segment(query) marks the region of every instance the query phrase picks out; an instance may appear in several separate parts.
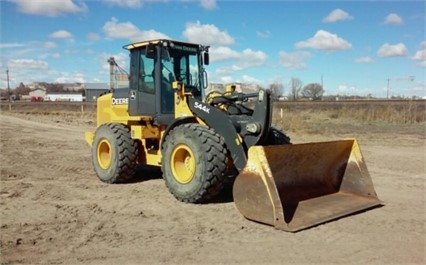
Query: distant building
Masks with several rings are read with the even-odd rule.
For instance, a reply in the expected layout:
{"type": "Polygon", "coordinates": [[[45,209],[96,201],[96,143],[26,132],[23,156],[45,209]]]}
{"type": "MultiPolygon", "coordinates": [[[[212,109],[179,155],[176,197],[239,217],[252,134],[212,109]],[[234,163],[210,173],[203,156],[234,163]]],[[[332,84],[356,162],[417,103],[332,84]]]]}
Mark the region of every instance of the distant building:
{"type": "Polygon", "coordinates": [[[44,98],[46,95],[46,89],[43,87],[33,87],[29,93],[29,97],[32,98],[41,98],[39,97],[44,98]]]}
{"type": "Polygon", "coordinates": [[[63,85],[63,89],[66,91],[76,91],[84,89],[84,85],[79,83],[64,83],[63,85]]]}
{"type": "Polygon", "coordinates": [[[44,101],[60,101],[77,102],[81,102],[83,101],[83,97],[82,93],[78,92],[49,92],[48,94],[47,92],[44,98],[44,101]]]}
{"type": "Polygon", "coordinates": [[[86,101],[96,101],[96,100],[101,94],[110,90],[110,88],[109,84],[105,83],[85,83],[84,85],[85,91],[86,101]]]}

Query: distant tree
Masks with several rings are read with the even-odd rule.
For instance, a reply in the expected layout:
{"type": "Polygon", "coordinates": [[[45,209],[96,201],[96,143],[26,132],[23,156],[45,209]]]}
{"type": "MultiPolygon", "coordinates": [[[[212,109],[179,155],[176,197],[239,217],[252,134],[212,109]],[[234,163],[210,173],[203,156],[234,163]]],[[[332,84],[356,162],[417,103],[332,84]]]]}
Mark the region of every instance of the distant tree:
{"type": "Polygon", "coordinates": [[[316,83],[312,83],[307,85],[303,88],[301,93],[303,97],[311,99],[315,101],[320,100],[321,100],[324,93],[324,89],[323,88],[320,84],[316,83]]]}
{"type": "Polygon", "coordinates": [[[302,81],[298,78],[292,78],[290,82],[290,88],[289,99],[293,101],[297,101],[302,88],[302,81]]]}
{"type": "Polygon", "coordinates": [[[21,82],[15,89],[15,93],[18,95],[29,95],[30,89],[27,87],[21,82]]]}
{"type": "Polygon", "coordinates": [[[81,96],[85,96],[85,89],[84,88],[80,88],[79,90],[78,88],[78,92],[79,92],[83,95],[81,96]]]}
{"type": "Polygon", "coordinates": [[[263,90],[267,89],[262,86],[258,84],[257,83],[254,87],[256,88],[254,90],[256,91],[263,90]]]}
{"type": "Polygon", "coordinates": [[[273,82],[269,87],[270,92],[271,90],[271,97],[273,101],[277,101],[279,97],[283,94],[284,87],[282,83],[277,82],[273,82]]]}
{"type": "Polygon", "coordinates": [[[3,97],[7,98],[7,89],[0,89],[0,96],[3,97]]]}
{"type": "Polygon", "coordinates": [[[43,83],[44,87],[46,87],[46,92],[63,92],[64,90],[64,86],[63,84],[55,83],[43,83]]]}

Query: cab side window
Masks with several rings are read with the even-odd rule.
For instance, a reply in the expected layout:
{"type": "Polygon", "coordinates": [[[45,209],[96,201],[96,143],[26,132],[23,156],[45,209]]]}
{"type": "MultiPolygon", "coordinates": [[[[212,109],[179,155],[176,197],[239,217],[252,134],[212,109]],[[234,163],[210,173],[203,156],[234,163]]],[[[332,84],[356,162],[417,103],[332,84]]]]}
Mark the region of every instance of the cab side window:
{"type": "Polygon", "coordinates": [[[149,93],[151,94],[155,94],[154,73],[154,59],[146,57],[144,50],[140,53],[140,63],[139,67],[140,71],[140,82],[139,89],[143,92],[149,93]]]}

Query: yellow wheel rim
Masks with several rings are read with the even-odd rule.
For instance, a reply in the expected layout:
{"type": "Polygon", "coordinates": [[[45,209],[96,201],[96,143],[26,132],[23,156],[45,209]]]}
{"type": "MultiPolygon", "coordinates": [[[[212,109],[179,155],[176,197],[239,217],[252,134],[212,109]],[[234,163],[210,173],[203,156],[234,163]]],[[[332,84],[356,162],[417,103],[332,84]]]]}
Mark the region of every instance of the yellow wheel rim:
{"type": "Polygon", "coordinates": [[[105,139],[102,139],[99,143],[97,149],[97,157],[98,163],[102,169],[108,169],[111,165],[112,156],[111,147],[110,143],[105,139]]]}
{"type": "Polygon", "coordinates": [[[194,155],[192,151],[188,146],[184,145],[178,145],[173,151],[171,157],[171,167],[173,175],[176,180],[177,181],[182,184],[186,184],[192,181],[195,173],[196,164],[194,155]]]}

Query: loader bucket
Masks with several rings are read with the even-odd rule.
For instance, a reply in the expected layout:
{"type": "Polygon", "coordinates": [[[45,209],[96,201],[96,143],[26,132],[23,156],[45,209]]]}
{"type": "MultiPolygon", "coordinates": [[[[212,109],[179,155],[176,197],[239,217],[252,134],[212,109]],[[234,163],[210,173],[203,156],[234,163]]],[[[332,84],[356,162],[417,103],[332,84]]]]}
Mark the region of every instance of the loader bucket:
{"type": "Polygon", "coordinates": [[[374,189],[373,184],[356,140],[352,139],[339,141],[286,145],[262,146],[254,146],[249,149],[247,164],[237,177],[234,183],[233,190],[234,202],[240,213],[248,219],[273,226],[277,229],[294,232],[354,213],[383,204],[378,198],[374,189]]]}

